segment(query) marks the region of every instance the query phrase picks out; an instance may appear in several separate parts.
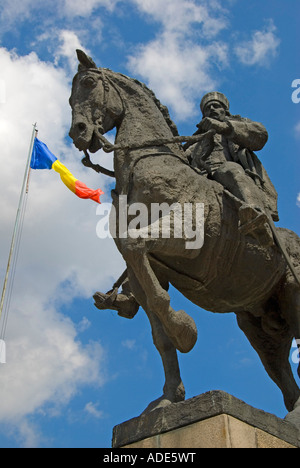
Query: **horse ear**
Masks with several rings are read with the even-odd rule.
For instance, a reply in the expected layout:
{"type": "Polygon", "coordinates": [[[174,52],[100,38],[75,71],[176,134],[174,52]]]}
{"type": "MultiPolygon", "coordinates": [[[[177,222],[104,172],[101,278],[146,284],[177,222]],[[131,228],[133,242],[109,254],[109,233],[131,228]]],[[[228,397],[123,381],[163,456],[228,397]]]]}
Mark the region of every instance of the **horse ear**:
{"type": "Polygon", "coordinates": [[[97,68],[97,66],[91,57],[90,57],[83,51],[79,49],[76,50],[76,51],[79,62],[78,72],[79,71],[84,69],[93,68],[97,68]]]}

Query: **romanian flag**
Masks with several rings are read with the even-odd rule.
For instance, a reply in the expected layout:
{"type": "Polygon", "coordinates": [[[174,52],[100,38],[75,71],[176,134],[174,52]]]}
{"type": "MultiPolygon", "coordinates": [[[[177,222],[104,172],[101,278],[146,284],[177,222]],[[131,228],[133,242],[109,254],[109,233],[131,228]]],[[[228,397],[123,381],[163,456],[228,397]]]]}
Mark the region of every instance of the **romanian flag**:
{"type": "Polygon", "coordinates": [[[53,169],[60,174],[61,179],[66,186],[74,193],[79,197],[85,199],[91,199],[100,204],[100,195],[104,193],[101,189],[93,190],[89,188],[83,183],[74,177],[71,173],[51,152],[45,144],[36,138],[35,139],[32,154],[31,162],[30,167],[33,169],[53,169]]]}

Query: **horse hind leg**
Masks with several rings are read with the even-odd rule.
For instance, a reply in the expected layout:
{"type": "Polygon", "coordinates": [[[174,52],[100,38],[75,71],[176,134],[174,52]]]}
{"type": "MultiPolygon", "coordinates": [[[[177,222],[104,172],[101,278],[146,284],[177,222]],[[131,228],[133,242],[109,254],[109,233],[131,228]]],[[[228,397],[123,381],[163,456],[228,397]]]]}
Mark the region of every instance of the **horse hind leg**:
{"type": "Polygon", "coordinates": [[[128,248],[128,244],[122,251],[123,256],[126,261],[127,265],[131,267],[146,297],[146,306],[145,310],[156,315],[163,326],[166,333],[176,349],[183,353],[189,352],[194,346],[197,340],[197,329],[194,321],[184,310],[174,311],[170,305],[170,297],[166,290],[163,289],[156,275],[151,266],[148,258],[146,246],[142,239],[134,239],[134,245],[128,248]]]}
{"type": "MultiPolygon", "coordinates": [[[[288,273],[286,282],[280,297],[280,302],[281,312],[284,318],[289,325],[292,335],[295,339],[300,353],[300,290],[299,286],[292,275],[288,273]]],[[[294,403],[293,408],[290,409],[290,413],[286,417],[286,419],[295,425],[300,429],[300,395],[294,403]]],[[[300,379],[300,361],[298,356],[298,375],[300,379]]]]}
{"type": "Polygon", "coordinates": [[[271,379],[275,382],[282,392],[286,408],[291,412],[294,408],[300,396],[300,390],[294,378],[292,370],[289,361],[289,356],[293,337],[288,326],[274,310],[265,310],[265,315],[262,317],[256,317],[249,312],[237,313],[237,321],[239,326],[244,333],[259,356],[263,365],[271,379]]]}

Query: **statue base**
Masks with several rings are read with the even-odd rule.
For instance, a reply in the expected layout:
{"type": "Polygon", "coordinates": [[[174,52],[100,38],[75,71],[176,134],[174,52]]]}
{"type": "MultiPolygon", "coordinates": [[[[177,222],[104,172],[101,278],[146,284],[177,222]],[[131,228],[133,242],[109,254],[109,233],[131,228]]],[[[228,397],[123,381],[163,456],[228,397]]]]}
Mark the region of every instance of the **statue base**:
{"type": "Polygon", "coordinates": [[[232,396],[222,391],[211,391],[185,401],[170,405],[132,419],[114,427],[113,434],[112,448],[176,449],[181,448],[300,448],[300,431],[290,423],[273,415],[252,407],[232,396]]]}

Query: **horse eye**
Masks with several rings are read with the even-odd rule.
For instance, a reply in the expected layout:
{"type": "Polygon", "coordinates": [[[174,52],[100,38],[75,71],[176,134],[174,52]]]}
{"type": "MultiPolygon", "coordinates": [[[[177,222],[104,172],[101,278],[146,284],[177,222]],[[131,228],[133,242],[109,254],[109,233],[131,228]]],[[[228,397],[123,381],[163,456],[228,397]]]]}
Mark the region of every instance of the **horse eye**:
{"type": "Polygon", "coordinates": [[[81,82],[82,85],[87,88],[91,88],[95,87],[97,83],[95,79],[91,77],[85,77],[81,82]]]}

